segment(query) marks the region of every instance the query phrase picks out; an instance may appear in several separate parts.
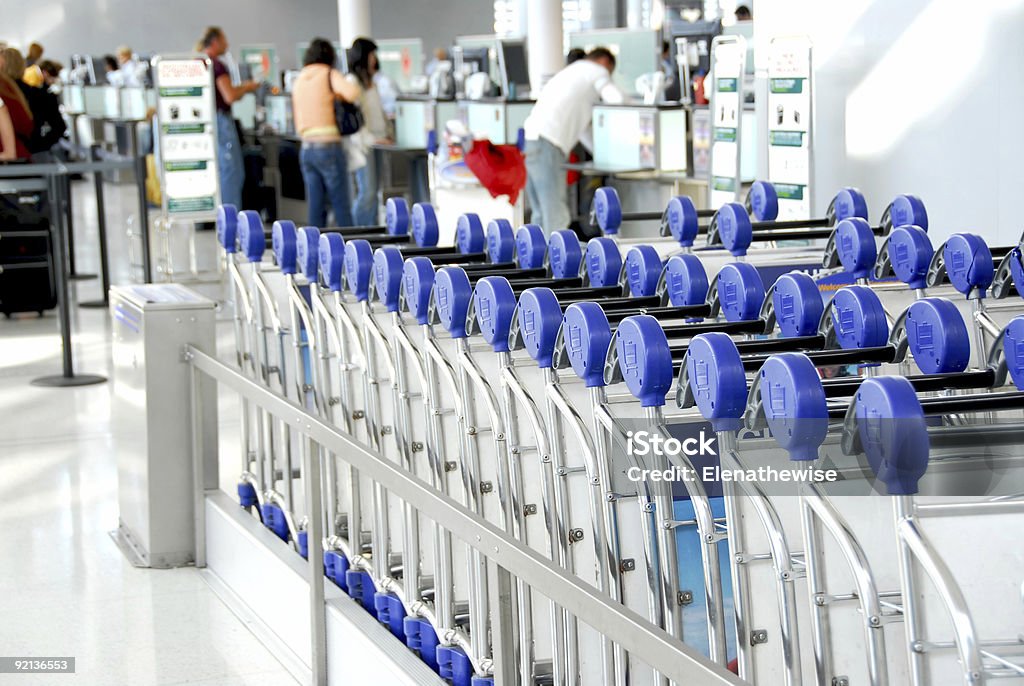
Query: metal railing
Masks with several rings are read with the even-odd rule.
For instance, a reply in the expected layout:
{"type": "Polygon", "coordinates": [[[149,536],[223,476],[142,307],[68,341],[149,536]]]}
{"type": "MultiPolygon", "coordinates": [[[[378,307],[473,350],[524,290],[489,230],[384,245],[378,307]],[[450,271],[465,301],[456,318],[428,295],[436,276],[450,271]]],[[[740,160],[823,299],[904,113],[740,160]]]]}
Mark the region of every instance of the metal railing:
{"type": "MultiPolygon", "coordinates": [[[[194,475],[196,524],[196,567],[206,567],[206,542],[205,499],[208,492],[218,490],[219,455],[206,451],[202,438],[206,420],[200,388],[211,379],[219,389],[233,391],[245,402],[275,418],[310,443],[303,452],[303,484],[309,512],[321,511],[321,453],[347,464],[413,508],[422,517],[444,524],[445,529],[484,556],[500,590],[511,591],[517,581],[539,594],[558,601],[559,606],[576,619],[600,630],[608,639],[676,683],[743,684],[741,679],[572,574],[393,462],[369,450],[341,430],[202,351],[189,346],[183,351],[183,360],[190,365],[191,381],[192,452],[194,475]]],[[[310,583],[313,684],[327,684],[324,583],[310,583]]],[[[513,668],[516,654],[515,637],[500,621],[492,623],[495,683],[511,684],[503,675],[513,668]]],[[[323,524],[319,516],[310,516],[308,524],[309,579],[323,580],[323,524]]]]}

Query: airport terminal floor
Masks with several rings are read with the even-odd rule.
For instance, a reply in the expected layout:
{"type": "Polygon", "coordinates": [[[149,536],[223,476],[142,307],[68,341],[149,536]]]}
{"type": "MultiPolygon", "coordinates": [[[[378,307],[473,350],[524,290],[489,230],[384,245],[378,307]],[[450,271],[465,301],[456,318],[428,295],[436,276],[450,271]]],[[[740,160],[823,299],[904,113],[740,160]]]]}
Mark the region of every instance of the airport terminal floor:
{"type": "MultiPolygon", "coordinates": [[[[297,683],[240,619],[221,601],[194,566],[156,571],[133,567],[111,536],[118,519],[118,474],[113,442],[138,429],[112,416],[110,383],[74,388],[46,388],[29,385],[32,378],[57,373],[61,357],[55,312],[36,320],[34,313],[15,320],[0,319],[0,407],[4,408],[0,438],[0,528],[4,554],[0,556],[0,595],[4,619],[0,624],[0,643],[8,655],[37,654],[76,656],[76,675],[0,675],[0,682],[22,685],[70,683],[168,686],[187,683],[208,686],[284,686],[297,683]]],[[[73,308],[74,348],[77,370],[111,377],[111,328],[108,310],[73,308]]],[[[78,263],[83,274],[98,268],[96,227],[91,182],[79,181],[74,187],[78,263]]],[[[133,188],[107,184],[106,197],[111,226],[123,226],[128,213],[135,211],[133,188]]],[[[127,239],[122,231],[109,232],[113,282],[128,280],[127,239]]],[[[76,301],[98,298],[98,280],[73,284],[76,301]]]]}

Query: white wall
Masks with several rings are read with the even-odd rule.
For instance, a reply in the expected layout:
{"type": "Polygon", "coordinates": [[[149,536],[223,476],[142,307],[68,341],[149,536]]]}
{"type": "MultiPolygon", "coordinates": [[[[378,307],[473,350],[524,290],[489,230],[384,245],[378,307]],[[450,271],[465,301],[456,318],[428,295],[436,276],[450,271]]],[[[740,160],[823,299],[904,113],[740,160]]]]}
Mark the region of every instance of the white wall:
{"type": "Polygon", "coordinates": [[[494,0],[371,0],[371,24],[375,38],[422,38],[427,60],[431,58],[435,47],[449,47],[457,36],[494,34],[494,0]]]}
{"type": "Polygon", "coordinates": [[[296,0],[292,2],[277,0],[66,0],[41,0],[21,4],[13,0],[0,0],[0,41],[6,41],[23,50],[30,41],[40,41],[44,46],[48,57],[67,63],[72,53],[98,54],[113,53],[118,45],[126,43],[138,51],[173,52],[190,52],[206,25],[221,25],[233,46],[249,43],[273,43],[277,46],[282,68],[295,67],[295,45],[317,36],[338,40],[337,0],[296,0]]]}
{"type": "MultiPolygon", "coordinates": [[[[189,52],[207,25],[221,25],[234,46],[251,43],[272,43],[277,46],[282,68],[295,67],[295,45],[319,36],[338,41],[339,34],[337,0],[63,0],[42,0],[20,4],[13,0],[0,0],[0,39],[22,49],[31,41],[39,41],[46,47],[47,56],[66,63],[72,53],[98,54],[113,53],[118,45],[126,43],[138,51],[171,52],[189,52]]],[[[449,46],[456,35],[493,34],[493,0],[446,0],[442,1],[370,0],[372,36],[380,38],[422,37],[428,57],[434,46],[449,46]]]]}
{"type": "Polygon", "coordinates": [[[1016,244],[1024,227],[1018,207],[1024,180],[1024,33],[1024,0],[774,0],[759,0],[756,5],[755,32],[759,77],[764,76],[767,39],[774,35],[807,34],[814,41],[815,83],[815,203],[821,211],[841,185],[858,185],[866,194],[874,221],[895,194],[907,192],[921,195],[928,209],[934,244],[956,231],[979,232],[992,245],[1016,244]]]}

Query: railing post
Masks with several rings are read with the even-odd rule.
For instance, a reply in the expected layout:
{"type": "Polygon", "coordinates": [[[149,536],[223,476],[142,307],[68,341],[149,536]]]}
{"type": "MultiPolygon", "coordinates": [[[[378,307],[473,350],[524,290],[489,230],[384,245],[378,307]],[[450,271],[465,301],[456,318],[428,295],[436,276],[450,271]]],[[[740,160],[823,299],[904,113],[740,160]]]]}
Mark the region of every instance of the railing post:
{"type": "Polygon", "coordinates": [[[205,497],[207,486],[205,475],[207,455],[205,455],[204,442],[202,396],[202,372],[192,364],[193,355],[186,351],[183,355],[183,359],[189,366],[191,417],[191,439],[195,532],[195,567],[200,568],[206,567],[206,526],[205,497]]]}
{"type": "MultiPolygon", "coordinates": [[[[493,661],[493,674],[495,686],[512,686],[517,683],[517,664],[515,643],[518,639],[512,615],[516,612],[513,601],[513,590],[515,582],[510,573],[488,557],[486,565],[487,573],[490,579],[487,603],[493,614],[491,620],[491,653],[493,661]]],[[[530,681],[531,675],[522,675],[524,683],[530,681]]]]}
{"type": "Polygon", "coordinates": [[[327,666],[327,658],[323,547],[323,522],[319,513],[322,511],[320,449],[309,437],[304,436],[299,440],[308,441],[308,448],[304,453],[303,473],[305,477],[305,495],[309,513],[307,528],[307,549],[310,593],[311,653],[312,684],[316,686],[326,686],[328,681],[327,666]]]}

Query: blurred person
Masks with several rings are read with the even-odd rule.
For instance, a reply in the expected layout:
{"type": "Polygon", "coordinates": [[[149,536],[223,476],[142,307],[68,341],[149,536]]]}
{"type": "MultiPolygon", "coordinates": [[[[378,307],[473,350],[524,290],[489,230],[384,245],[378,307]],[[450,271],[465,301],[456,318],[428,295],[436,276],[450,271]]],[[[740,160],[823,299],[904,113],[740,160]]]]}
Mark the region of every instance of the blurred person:
{"type": "Polygon", "coordinates": [[[314,38],[305,52],[302,69],[294,81],[292,89],[293,114],[295,127],[302,140],[300,161],[306,193],[309,224],[321,228],[327,226],[327,203],[334,211],[334,226],[352,226],[352,210],[348,162],[335,112],[335,104],[339,101],[354,103],[360,98],[360,86],[336,70],[337,55],[331,43],[323,38],[314,38]]]}
{"type": "MultiPolygon", "coordinates": [[[[47,153],[63,136],[66,130],[66,124],[60,111],[59,99],[45,88],[30,85],[20,78],[26,73],[24,58],[18,50],[9,47],[0,51],[3,62],[0,71],[15,84],[21,92],[32,116],[32,125],[28,139],[24,142],[30,154],[47,153]]],[[[47,161],[45,156],[39,161],[47,161]]]]}
{"type": "Polygon", "coordinates": [[[43,46],[37,42],[32,42],[28,47],[26,55],[26,66],[33,66],[37,64],[41,61],[44,50],[43,46]]]}
{"type": "Polygon", "coordinates": [[[0,48],[0,71],[10,79],[13,83],[19,83],[25,71],[25,61],[20,51],[10,46],[0,48]]]}
{"type": "Polygon", "coordinates": [[[379,73],[377,46],[370,38],[356,38],[349,53],[349,79],[355,81],[362,90],[358,103],[363,115],[364,123],[360,130],[350,137],[349,143],[354,149],[353,154],[356,195],[353,210],[353,218],[356,225],[376,225],[378,218],[378,185],[372,148],[374,144],[388,144],[392,142],[388,135],[388,122],[382,101],[382,94],[374,79],[379,73]]]}
{"type": "Polygon", "coordinates": [[[228,69],[220,58],[227,52],[229,43],[222,29],[211,25],[204,32],[197,46],[198,50],[207,55],[211,61],[214,76],[218,146],[217,162],[220,185],[221,202],[242,209],[242,191],[245,177],[242,150],[237,128],[231,113],[231,105],[247,94],[257,91],[260,83],[253,81],[247,81],[237,85],[232,84],[228,69]]]}
{"type": "Polygon", "coordinates": [[[117,48],[118,75],[120,73],[120,85],[124,87],[140,87],[143,85],[139,77],[139,63],[134,58],[133,50],[125,44],[117,48]]]}
{"type": "Polygon", "coordinates": [[[527,194],[533,213],[533,223],[539,224],[548,235],[553,231],[568,228],[571,218],[568,206],[564,166],[573,147],[585,137],[589,140],[592,106],[598,102],[621,103],[626,99],[613,83],[611,77],[616,65],[615,57],[606,47],[596,47],[585,58],[565,67],[553,76],[544,86],[524,124],[526,142],[527,194]]]}
{"type": "Polygon", "coordinates": [[[7,46],[0,49],[0,98],[4,101],[6,109],[12,123],[15,141],[13,150],[15,159],[26,160],[32,155],[29,146],[33,130],[33,113],[15,75],[24,74],[24,59],[17,49],[7,46]]]}
{"type": "Polygon", "coordinates": [[[64,67],[62,63],[49,60],[43,60],[37,65],[40,69],[46,86],[54,86],[60,82],[60,74],[64,67]]]}
{"type": "Polygon", "coordinates": [[[668,40],[663,40],[659,60],[659,64],[660,70],[666,75],[666,83],[673,77],[675,70],[675,66],[672,59],[672,54],[671,45],[668,40]]]}
{"type": "Polygon", "coordinates": [[[103,56],[104,70],[104,79],[108,85],[121,86],[120,82],[119,65],[115,56],[108,54],[103,56]]]}
{"type": "Polygon", "coordinates": [[[425,75],[429,77],[434,73],[440,63],[449,59],[448,52],[444,47],[437,47],[433,53],[433,57],[425,66],[425,75]]]}
{"type": "Polygon", "coordinates": [[[34,87],[41,87],[47,84],[45,76],[38,64],[34,65],[28,66],[27,65],[20,79],[27,84],[34,87]]]}
{"type": "Polygon", "coordinates": [[[579,48],[571,48],[567,54],[566,59],[566,64],[567,66],[582,59],[586,58],[586,53],[583,49],[579,48]]]}
{"type": "Polygon", "coordinates": [[[25,60],[26,68],[21,78],[26,83],[32,86],[42,86],[45,81],[42,71],[38,65],[41,59],[43,52],[43,48],[38,42],[34,42],[29,45],[25,60]]]}
{"type": "Polygon", "coordinates": [[[16,161],[16,140],[13,122],[9,111],[1,97],[0,100],[0,162],[16,161]]]}
{"type": "Polygon", "coordinates": [[[752,21],[752,9],[747,5],[741,4],[736,7],[734,14],[737,21],[752,21]]]}
{"type": "MultiPolygon", "coordinates": [[[[26,160],[31,156],[28,146],[28,142],[31,138],[33,126],[32,112],[23,93],[15,81],[7,75],[9,52],[13,51],[20,59],[20,53],[12,48],[6,47],[0,50],[0,98],[3,102],[6,113],[11,122],[13,134],[13,145],[9,140],[3,144],[3,154],[5,159],[13,159],[26,160]]],[[[18,59],[11,59],[16,63],[20,64],[18,59]]]]}
{"type": "Polygon", "coordinates": [[[397,108],[397,100],[400,94],[400,90],[393,80],[382,71],[378,71],[373,77],[374,85],[380,96],[382,107],[386,116],[389,121],[393,120],[396,114],[397,108]]]}
{"type": "Polygon", "coordinates": [[[668,41],[662,41],[662,49],[660,57],[660,70],[664,75],[663,96],[665,101],[673,102],[681,100],[681,90],[678,77],[678,66],[673,57],[672,44],[668,41]]]}

